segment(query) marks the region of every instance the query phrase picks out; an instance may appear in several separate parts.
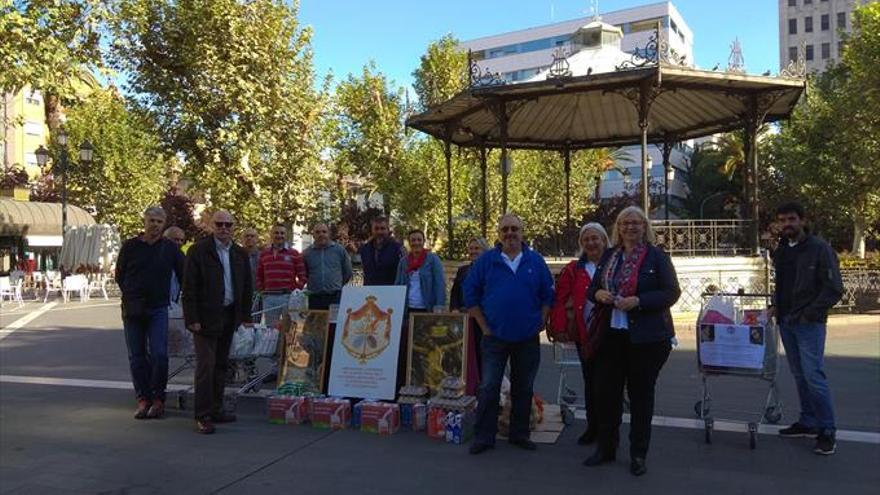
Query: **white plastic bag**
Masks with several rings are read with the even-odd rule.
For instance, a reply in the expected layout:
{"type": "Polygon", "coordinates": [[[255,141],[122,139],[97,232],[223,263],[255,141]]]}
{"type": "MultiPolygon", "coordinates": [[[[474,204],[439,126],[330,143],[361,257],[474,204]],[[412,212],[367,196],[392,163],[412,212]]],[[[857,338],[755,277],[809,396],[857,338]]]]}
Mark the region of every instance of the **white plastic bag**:
{"type": "Polygon", "coordinates": [[[278,341],[278,331],[273,328],[267,327],[263,325],[254,326],[254,341],[253,354],[263,356],[273,356],[276,352],[278,341]]]}
{"type": "Polygon", "coordinates": [[[185,357],[194,355],[194,351],[193,338],[192,334],[186,327],[181,307],[173,302],[169,309],[168,332],[168,350],[169,356],[180,357],[185,357]]]}
{"type": "Polygon", "coordinates": [[[239,359],[251,356],[254,352],[255,337],[254,334],[254,328],[241,325],[234,333],[230,350],[230,358],[239,359]]]}
{"type": "Polygon", "coordinates": [[[290,293],[288,304],[288,312],[293,320],[298,321],[305,318],[303,315],[308,311],[308,300],[307,295],[304,290],[296,289],[290,293]]]}

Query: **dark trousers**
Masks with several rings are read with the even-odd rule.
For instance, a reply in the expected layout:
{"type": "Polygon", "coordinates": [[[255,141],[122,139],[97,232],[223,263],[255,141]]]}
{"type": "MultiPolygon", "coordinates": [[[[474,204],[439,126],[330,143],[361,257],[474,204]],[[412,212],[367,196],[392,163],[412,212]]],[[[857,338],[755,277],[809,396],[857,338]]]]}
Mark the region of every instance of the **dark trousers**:
{"type": "Polygon", "coordinates": [[[667,359],[671,350],[671,344],[667,341],[643,344],[634,344],[629,341],[629,332],[613,330],[608,331],[595,358],[596,362],[595,366],[599,407],[599,447],[607,452],[614,452],[617,446],[623,409],[623,393],[625,385],[630,401],[631,422],[630,435],[630,457],[646,457],[650,441],[652,420],[654,407],[655,384],[660,371],[667,359]]]}
{"type": "Polygon", "coordinates": [[[320,310],[328,310],[331,304],[339,304],[341,295],[341,291],[335,291],[337,292],[330,293],[310,294],[308,297],[308,301],[309,309],[320,310]]]}
{"type": "Polygon", "coordinates": [[[508,360],[510,361],[511,405],[510,430],[508,437],[511,441],[528,439],[530,435],[529,421],[530,417],[534,382],[540,363],[540,343],[537,335],[522,342],[508,342],[486,334],[482,340],[482,373],[478,396],[475,430],[475,443],[494,445],[497,430],[500,388],[508,360]]]}
{"type": "Polygon", "coordinates": [[[220,414],[223,410],[223,401],[225,384],[229,363],[229,354],[234,328],[234,310],[232,306],[223,309],[222,329],[207,329],[213,333],[194,333],[194,345],[196,356],[194,413],[197,420],[220,414]]]}
{"type": "Polygon", "coordinates": [[[578,355],[581,363],[581,368],[584,387],[584,398],[586,410],[586,417],[588,430],[593,430],[597,431],[598,425],[598,403],[597,398],[599,393],[596,389],[597,383],[594,379],[595,373],[595,358],[587,359],[584,356],[580,344],[577,344],[578,355]]]}
{"type": "Polygon", "coordinates": [[[150,401],[156,399],[164,401],[168,376],[168,307],[149,309],[144,315],[136,317],[125,317],[123,321],[124,331],[132,379],[137,398],[150,401]]]}

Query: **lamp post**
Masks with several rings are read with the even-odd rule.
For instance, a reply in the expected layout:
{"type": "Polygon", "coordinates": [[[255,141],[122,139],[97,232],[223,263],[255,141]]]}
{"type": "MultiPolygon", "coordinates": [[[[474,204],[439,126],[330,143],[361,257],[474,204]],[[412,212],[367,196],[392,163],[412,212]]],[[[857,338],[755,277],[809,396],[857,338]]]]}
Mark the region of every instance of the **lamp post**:
{"type": "Polygon", "coordinates": [[[665,219],[668,224],[669,218],[669,202],[670,198],[669,191],[669,184],[674,180],[675,176],[675,169],[672,165],[667,163],[667,167],[665,171],[665,208],[665,219]]]}
{"type": "MultiPolygon", "coordinates": [[[[62,206],[62,221],[61,225],[62,237],[62,244],[67,225],[67,166],[68,168],[67,136],[63,128],[60,128],[58,133],[55,138],[55,142],[59,145],[59,161],[57,169],[61,176],[62,182],[62,190],[61,194],[62,206]]],[[[83,163],[89,163],[93,160],[94,146],[87,140],[82,142],[79,148],[79,160],[83,163]]],[[[42,169],[48,162],[49,156],[49,152],[44,146],[40,145],[36,151],[37,162],[42,169]]]]}

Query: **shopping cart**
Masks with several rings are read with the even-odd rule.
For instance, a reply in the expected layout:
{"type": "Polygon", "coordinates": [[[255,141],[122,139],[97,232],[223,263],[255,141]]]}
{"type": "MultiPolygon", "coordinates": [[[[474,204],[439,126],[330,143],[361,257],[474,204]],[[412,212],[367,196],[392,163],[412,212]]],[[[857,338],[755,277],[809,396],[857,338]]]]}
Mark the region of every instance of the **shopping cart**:
{"type": "Polygon", "coordinates": [[[581,364],[576,345],[571,342],[553,342],[553,349],[554,363],[559,367],[559,377],[556,403],[560,405],[563,422],[567,425],[572,423],[577,410],[586,410],[585,398],[570,386],[569,373],[575,372],[577,377],[581,377],[581,364]]]}
{"type": "MultiPolygon", "coordinates": [[[[258,393],[265,379],[277,370],[281,345],[275,345],[270,352],[254,353],[239,355],[230,354],[229,363],[229,372],[226,385],[238,387],[233,395],[228,395],[225,399],[230,410],[240,395],[251,393],[258,393]],[[268,360],[261,373],[258,361],[262,359],[268,360]]],[[[172,317],[169,326],[169,357],[182,359],[181,363],[175,368],[169,372],[168,381],[187,370],[194,370],[196,366],[196,361],[192,335],[183,325],[182,316],[178,322],[172,317]]],[[[186,409],[187,398],[193,391],[193,385],[183,388],[179,388],[176,392],[176,399],[177,407],[181,410],[186,409]]],[[[253,321],[261,321],[265,312],[286,308],[287,304],[275,307],[263,309],[252,313],[253,321]]],[[[276,338],[281,341],[281,335],[276,338]]]]}
{"type": "Polygon", "coordinates": [[[736,293],[708,292],[701,295],[701,309],[696,328],[697,352],[697,364],[701,377],[701,399],[694,404],[695,415],[704,422],[705,442],[711,444],[714,426],[713,405],[710,383],[715,377],[734,376],[766,382],[767,392],[761,409],[717,409],[735,416],[725,421],[744,425],[749,436],[750,449],[756,448],[758,428],[762,424],[776,424],[783,418],[783,407],[776,381],[778,367],[779,332],[775,321],[767,316],[771,294],[749,294],[741,291],[736,293]]]}

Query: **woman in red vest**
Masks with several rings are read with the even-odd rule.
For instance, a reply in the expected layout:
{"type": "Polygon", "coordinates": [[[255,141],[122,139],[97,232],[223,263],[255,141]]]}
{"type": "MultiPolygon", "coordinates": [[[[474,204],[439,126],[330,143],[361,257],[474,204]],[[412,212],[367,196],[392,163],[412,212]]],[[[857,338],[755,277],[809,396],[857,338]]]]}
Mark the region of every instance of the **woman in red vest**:
{"type": "Polygon", "coordinates": [[[598,423],[596,414],[597,410],[593,402],[596,395],[593,390],[593,360],[584,357],[582,346],[585,341],[587,330],[586,321],[593,304],[587,300],[587,292],[599,261],[609,244],[606,230],[598,223],[588,223],[579,230],[579,249],[578,258],[564,267],[559,276],[556,286],[555,302],[550,319],[550,336],[552,340],[564,342],[575,342],[581,362],[584,385],[584,395],[587,412],[587,430],[578,438],[578,443],[582,445],[592,444],[596,439],[598,423]]]}

